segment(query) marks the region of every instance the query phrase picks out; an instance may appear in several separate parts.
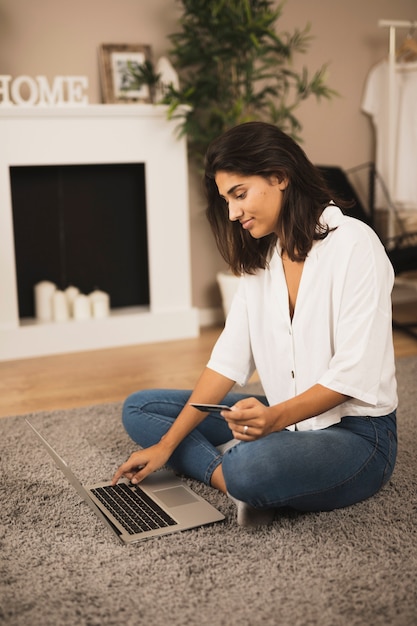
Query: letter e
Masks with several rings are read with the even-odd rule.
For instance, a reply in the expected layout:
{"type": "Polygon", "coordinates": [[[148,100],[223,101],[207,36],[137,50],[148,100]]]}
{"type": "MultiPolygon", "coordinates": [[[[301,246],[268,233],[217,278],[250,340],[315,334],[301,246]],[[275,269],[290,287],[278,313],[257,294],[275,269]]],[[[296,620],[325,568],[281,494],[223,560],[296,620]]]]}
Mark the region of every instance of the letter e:
{"type": "Polygon", "coordinates": [[[68,90],[68,102],[72,104],[77,104],[84,105],[88,104],[88,98],[84,93],[83,95],[83,90],[88,88],[88,78],[85,76],[67,76],[68,90]]]}

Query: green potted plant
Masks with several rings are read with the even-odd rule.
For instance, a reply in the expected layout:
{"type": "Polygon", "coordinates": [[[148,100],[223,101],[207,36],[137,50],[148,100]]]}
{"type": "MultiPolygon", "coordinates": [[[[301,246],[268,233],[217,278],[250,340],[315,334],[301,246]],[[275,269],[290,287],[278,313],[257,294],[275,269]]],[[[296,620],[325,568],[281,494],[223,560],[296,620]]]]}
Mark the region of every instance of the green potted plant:
{"type": "Polygon", "coordinates": [[[295,53],[305,53],[311,40],[309,24],[302,30],[297,29],[292,33],[278,34],[277,23],[282,13],[283,4],[278,4],[270,0],[179,0],[184,8],[180,19],[181,31],[170,36],[172,46],[170,57],[180,77],[180,88],[169,87],[163,102],[169,105],[169,116],[180,121],[180,132],[187,135],[190,156],[200,167],[209,142],[228,128],[245,121],[262,120],[276,124],[296,139],[300,140],[301,125],[295,115],[295,110],[303,100],[313,95],[317,98],[329,98],[336,93],[325,84],[326,64],[310,77],[306,68],[296,72],[292,64],[295,53]]]}
{"type": "MultiPolygon", "coordinates": [[[[278,32],[278,21],[282,14],[283,5],[269,0],[178,0],[182,3],[183,11],[180,21],[181,31],[170,36],[171,44],[170,59],[179,75],[180,87],[169,86],[163,101],[169,105],[168,117],[178,119],[180,135],[186,135],[192,166],[202,169],[205,152],[210,141],[229,128],[245,121],[260,120],[272,122],[300,142],[301,125],[295,114],[297,107],[309,96],[329,98],[336,93],[326,85],[326,64],[309,76],[306,67],[297,72],[293,65],[294,55],[307,52],[311,39],[309,24],[303,30],[295,29],[292,34],[278,32]]],[[[227,272],[219,272],[216,276],[222,298],[223,310],[226,316],[239,279],[227,272]]]]}

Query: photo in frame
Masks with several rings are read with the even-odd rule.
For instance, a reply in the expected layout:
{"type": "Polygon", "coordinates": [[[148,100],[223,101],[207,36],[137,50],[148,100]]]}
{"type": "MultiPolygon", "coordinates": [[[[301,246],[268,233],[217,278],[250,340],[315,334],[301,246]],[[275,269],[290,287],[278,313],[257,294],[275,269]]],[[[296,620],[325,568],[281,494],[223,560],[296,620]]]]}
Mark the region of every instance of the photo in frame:
{"type": "Polygon", "coordinates": [[[151,49],[149,45],[111,44],[101,44],[99,52],[101,82],[103,99],[104,103],[152,103],[152,98],[151,91],[148,85],[138,80],[136,70],[146,62],[151,60],[151,49]]]}

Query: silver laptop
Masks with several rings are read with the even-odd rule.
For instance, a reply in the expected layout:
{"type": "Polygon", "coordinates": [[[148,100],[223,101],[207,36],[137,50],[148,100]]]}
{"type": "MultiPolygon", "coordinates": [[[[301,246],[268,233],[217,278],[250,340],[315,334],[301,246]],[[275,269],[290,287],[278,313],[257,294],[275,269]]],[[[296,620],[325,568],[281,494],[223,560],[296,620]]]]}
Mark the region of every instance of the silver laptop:
{"type": "Polygon", "coordinates": [[[112,531],[122,543],[127,544],[136,542],[149,538],[172,533],[224,520],[224,515],[193,491],[169,470],[159,470],[146,478],[138,485],[132,485],[128,480],[122,479],[115,487],[108,482],[103,482],[89,486],[83,486],[67,464],[30,422],[26,421],[70,483],[95,513],[112,531]]]}

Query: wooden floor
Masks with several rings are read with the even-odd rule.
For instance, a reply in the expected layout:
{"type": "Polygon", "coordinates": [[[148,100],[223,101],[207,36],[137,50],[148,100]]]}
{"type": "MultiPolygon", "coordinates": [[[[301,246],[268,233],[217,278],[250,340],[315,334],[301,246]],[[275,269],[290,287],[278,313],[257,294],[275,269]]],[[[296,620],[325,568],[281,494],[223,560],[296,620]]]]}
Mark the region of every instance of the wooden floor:
{"type": "MultiPolygon", "coordinates": [[[[202,330],[200,337],[193,339],[61,355],[4,362],[0,362],[0,417],[25,414],[30,412],[77,407],[123,400],[130,392],[149,387],[192,388],[199,374],[207,362],[212,347],[221,330],[217,327],[202,330]]],[[[394,346],[397,359],[406,356],[417,355],[417,340],[394,330],[394,346]]],[[[403,321],[410,318],[410,306],[397,310],[397,315],[403,321]]]]}

